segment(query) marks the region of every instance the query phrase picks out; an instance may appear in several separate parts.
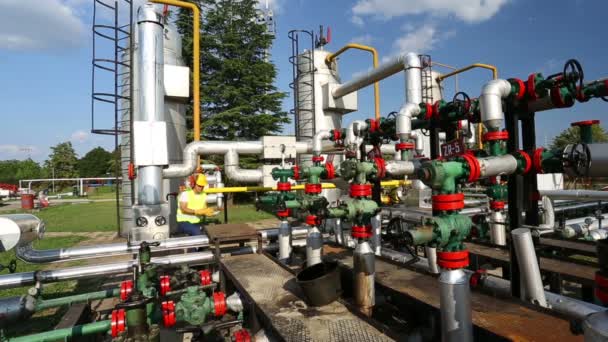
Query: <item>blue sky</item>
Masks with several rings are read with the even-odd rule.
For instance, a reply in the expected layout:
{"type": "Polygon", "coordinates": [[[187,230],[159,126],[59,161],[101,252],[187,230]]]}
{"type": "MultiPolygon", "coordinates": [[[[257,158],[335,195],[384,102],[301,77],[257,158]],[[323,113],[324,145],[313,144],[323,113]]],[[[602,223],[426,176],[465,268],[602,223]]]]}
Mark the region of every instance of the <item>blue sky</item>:
{"type": "MultiPolygon", "coordinates": [[[[608,11],[608,2],[601,0],[540,0],[536,1],[514,0],[273,0],[269,3],[275,11],[277,37],[271,55],[279,71],[277,87],[286,93],[291,79],[291,66],[288,62],[291,46],[286,33],[293,28],[318,30],[318,25],[331,26],[333,39],[326,49],[335,50],[349,42],[358,42],[375,46],[383,59],[408,51],[431,54],[434,61],[456,66],[479,62],[496,65],[502,78],[518,77],[524,79],[532,72],[554,73],[560,71],[568,58],[577,58],[584,66],[586,81],[608,76],[608,68],[604,67],[608,54],[608,48],[605,43],[605,15],[608,11]]],[[[98,145],[111,149],[114,145],[111,137],[90,134],[91,38],[91,13],[93,0],[1,0],[0,5],[0,115],[2,121],[0,139],[0,159],[31,157],[39,162],[47,158],[50,146],[63,141],[72,141],[78,153],[82,154],[98,145]]],[[[575,121],[586,119],[601,119],[603,127],[608,128],[607,104],[598,99],[585,104],[577,103],[573,108],[537,113],[537,137],[540,145],[575,121]]],[[[383,114],[399,109],[404,97],[403,75],[396,75],[381,83],[382,109],[383,114]]],[[[339,67],[344,82],[371,65],[371,57],[363,52],[351,51],[341,57],[339,67]]],[[[485,70],[476,70],[459,77],[460,89],[476,97],[491,74],[485,70]]],[[[359,112],[347,115],[344,122],[373,116],[372,89],[359,92],[359,112]]],[[[108,113],[98,121],[98,127],[109,128],[111,121],[108,113]]],[[[445,90],[450,98],[453,93],[453,82],[447,82],[445,90]]],[[[291,109],[292,101],[291,96],[284,101],[285,110],[291,109]]],[[[294,132],[290,125],[284,131],[294,132]]]]}

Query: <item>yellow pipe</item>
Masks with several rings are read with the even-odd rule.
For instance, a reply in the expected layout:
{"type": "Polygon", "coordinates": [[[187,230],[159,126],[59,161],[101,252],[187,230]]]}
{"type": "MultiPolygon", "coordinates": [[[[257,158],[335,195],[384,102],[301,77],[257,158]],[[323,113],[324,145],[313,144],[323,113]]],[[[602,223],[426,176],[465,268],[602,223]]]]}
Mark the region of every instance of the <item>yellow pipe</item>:
{"type": "MultiPolygon", "coordinates": [[[[252,192],[259,192],[276,191],[278,188],[274,187],[248,186],[243,187],[235,187],[213,188],[204,189],[204,193],[210,194],[219,193],[229,193],[252,192]]],[[[392,180],[390,181],[385,181],[381,182],[381,187],[394,187],[411,184],[411,180],[392,180]]],[[[334,189],[337,187],[331,183],[322,183],[322,189],[334,189]]],[[[305,186],[302,184],[298,185],[292,185],[291,190],[303,190],[305,186]]]]}
{"type": "Polygon", "coordinates": [[[169,5],[189,9],[192,11],[193,19],[193,93],[193,129],[194,141],[199,141],[201,133],[200,124],[200,11],[197,5],[188,2],[176,0],[151,0],[149,2],[169,5]]]}
{"type": "MultiPolygon", "coordinates": [[[[337,57],[344,52],[350,49],[356,49],[366,51],[372,53],[373,59],[373,67],[377,69],[379,62],[378,53],[376,49],[372,47],[364,45],[353,43],[349,43],[334,53],[327,55],[326,59],[326,63],[329,64],[337,57]]],[[[374,95],[375,115],[375,119],[378,120],[381,118],[380,107],[380,100],[379,81],[374,84],[374,95]]]]}
{"type": "Polygon", "coordinates": [[[458,69],[452,72],[437,77],[436,79],[438,83],[439,83],[447,78],[464,72],[474,68],[481,68],[488,69],[492,71],[493,79],[497,79],[498,77],[498,71],[496,67],[492,65],[480,63],[475,63],[460,69],[458,69]]]}

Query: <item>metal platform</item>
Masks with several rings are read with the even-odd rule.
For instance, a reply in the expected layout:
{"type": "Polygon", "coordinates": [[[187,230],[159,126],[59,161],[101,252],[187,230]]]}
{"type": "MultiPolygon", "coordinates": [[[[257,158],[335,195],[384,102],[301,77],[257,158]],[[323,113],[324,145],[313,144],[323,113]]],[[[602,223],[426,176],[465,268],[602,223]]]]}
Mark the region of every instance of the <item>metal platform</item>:
{"type": "MultiPolygon", "coordinates": [[[[477,292],[472,292],[473,325],[508,340],[519,341],[582,341],[583,337],[571,335],[569,322],[518,304],[514,302],[497,298],[477,292]]],[[[377,258],[375,263],[376,271],[376,284],[438,309],[439,305],[439,283],[435,277],[413,271],[377,258]]],[[[336,260],[345,268],[352,269],[352,252],[343,248],[324,246],[324,257],[336,260]]]]}
{"type": "Polygon", "coordinates": [[[350,312],[346,306],[337,301],[322,307],[308,307],[302,299],[303,295],[293,275],[265,255],[252,255],[234,256],[221,259],[222,267],[226,274],[236,285],[242,293],[246,297],[258,307],[260,312],[272,326],[277,334],[284,340],[289,342],[304,341],[308,342],[319,341],[351,342],[362,341],[394,341],[367,322],[350,312]]]}

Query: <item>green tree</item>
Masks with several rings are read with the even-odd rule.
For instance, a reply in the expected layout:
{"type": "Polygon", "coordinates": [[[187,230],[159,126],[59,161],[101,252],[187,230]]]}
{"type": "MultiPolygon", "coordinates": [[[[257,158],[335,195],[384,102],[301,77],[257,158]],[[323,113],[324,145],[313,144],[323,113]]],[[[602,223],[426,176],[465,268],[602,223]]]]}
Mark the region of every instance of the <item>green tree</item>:
{"type": "Polygon", "coordinates": [[[101,147],[96,147],[85,154],[78,162],[78,169],[80,177],[95,177],[106,176],[110,165],[109,164],[112,158],[112,154],[101,147]]]}
{"type": "MultiPolygon", "coordinates": [[[[256,139],[264,135],[280,132],[282,124],[289,123],[288,114],[281,109],[281,101],[287,94],[278,91],[273,84],[276,76],[276,67],[266,60],[266,51],[271,47],[273,36],[268,34],[265,25],[258,22],[257,0],[190,0],[202,8],[201,37],[201,72],[200,76],[201,94],[202,131],[205,139],[220,140],[256,139]]],[[[190,11],[182,10],[178,13],[177,23],[178,29],[183,38],[183,57],[191,64],[192,49],[191,16],[190,11]]]]}
{"type": "Polygon", "coordinates": [[[10,160],[0,161],[0,183],[18,184],[18,181],[24,179],[33,179],[42,177],[42,169],[40,165],[36,162],[29,158],[23,161],[15,160],[10,160]]]}
{"type": "Polygon", "coordinates": [[[107,165],[107,169],[106,173],[108,173],[112,175],[112,176],[116,176],[117,171],[116,169],[117,163],[119,168],[118,171],[118,176],[122,176],[121,175],[122,170],[120,169],[121,161],[121,151],[120,147],[116,149],[111,153],[111,157],[107,165]]]}
{"type": "Polygon", "coordinates": [[[49,155],[49,159],[45,161],[45,169],[47,177],[62,178],[71,178],[78,177],[78,159],[75,151],[71,143],[72,142],[64,142],[50,148],[53,152],[49,155]]]}
{"type": "MultiPolygon", "coordinates": [[[[551,149],[558,148],[560,149],[563,148],[569,144],[580,143],[580,138],[579,127],[570,127],[562,132],[554,138],[550,146],[551,149]]],[[[594,125],[592,128],[592,134],[594,142],[608,142],[608,133],[599,125],[594,125]]]]}

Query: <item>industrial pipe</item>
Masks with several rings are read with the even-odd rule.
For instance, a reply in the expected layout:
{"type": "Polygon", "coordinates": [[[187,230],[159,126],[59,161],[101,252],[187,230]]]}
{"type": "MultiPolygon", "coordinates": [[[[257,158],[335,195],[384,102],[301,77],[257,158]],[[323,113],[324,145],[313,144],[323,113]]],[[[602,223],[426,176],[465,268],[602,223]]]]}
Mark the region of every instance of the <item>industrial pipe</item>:
{"type": "Polygon", "coordinates": [[[518,262],[521,273],[522,282],[525,290],[524,292],[525,298],[522,299],[547,308],[547,303],[545,295],[540,270],[537,260],[531,233],[530,229],[524,228],[517,228],[511,232],[513,243],[517,257],[518,262]]]}
{"type": "MultiPolygon", "coordinates": [[[[335,58],[336,58],[341,54],[349,49],[357,49],[370,52],[373,58],[373,65],[374,69],[378,67],[379,60],[378,53],[376,49],[372,47],[360,44],[353,43],[349,43],[337,51],[331,54],[327,55],[326,60],[326,64],[331,64],[335,58]]],[[[380,96],[379,83],[375,81],[374,86],[374,99],[375,119],[379,121],[381,117],[380,104],[380,96]]]]}
{"type": "Polygon", "coordinates": [[[8,251],[14,248],[28,244],[42,237],[45,231],[45,226],[44,222],[34,215],[28,214],[11,214],[0,216],[0,252],[8,251]]]}
{"type": "MultiPolygon", "coordinates": [[[[192,67],[193,69],[192,74],[193,78],[192,83],[193,91],[192,95],[193,103],[193,138],[195,142],[200,140],[201,133],[200,126],[200,64],[200,11],[197,5],[190,2],[174,0],[150,0],[150,2],[164,4],[183,8],[191,10],[193,18],[192,33],[192,48],[193,56],[192,67]]],[[[163,170],[163,176],[166,178],[175,178],[173,177],[166,177],[163,170]]]]}
{"type": "Polygon", "coordinates": [[[353,284],[354,302],[358,309],[366,316],[371,317],[372,311],[375,304],[375,253],[367,240],[360,239],[356,246],[353,255],[353,267],[354,279],[353,284]]]}
{"type": "Polygon", "coordinates": [[[554,199],[567,199],[590,200],[608,200],[608,191],[581,190],[539,190],[540,196],[547,196],[554,199]]]}
{"type": "Polygon", "coordinates": [[[335,99],[341,97],[368,86],[395,74],[406,69],[406,97],[408,102],[416,103],[420,103],[422,95],[421,78],[421,74],[420,70],[421,66],[420,59],[416,53],[408,53],[399,56],[388,62],[380,65],[376,68],[339,86],[332,91],[332,95],[335,99]]]}
{"type": "Polygon", "coordinates": [[[291,231],[289,223],[287,220],[282,220],[279,226],[279,232],[278,230],[279,236],[278,240],[279,248],[279,255],[278,257],[280,261],[284,261],[289,259],[291,255],[291,231]]]}
{"type": "Polygon", "coordinates": [[[489,131],[497,131],[501,129],[504,121],[504,115],[502,107],[502,100],[508,97],[511,91],[511,85],[508,81],[501,79],[497,79],[489,82],[482,88],[482,92],[479,98],[480,109],[481,113],[481,120],[489,131]]]}
{"type": "Polygon", "coordinates": [[[470,293],[469,278],[463,269],[443,269],[439,275],[440,290],[441,336],[443,342],[452,342],[473,341],[472,314],[470,293]]]}
{"type": "MultiPolygon", "coordinates": [[[[487,69],[492,71],[492,77],[495,81],[498,77],[498,72],[497,67],[496,67],[492,65],[480,63],[475,63],[468,66],[461,68],[449,73],[438,76],[435,80],[439,83],[448,78],[459,74],[474,68],[482,68],[487,69]]],[[[439,63],[433,62],[433,64],[437,64],[439,63]]]]}
{"type": "Polygon", "coordinates": [[[84,324],[62,329],[57,329],[30,335],[6,339],[6,342],[43,342],[62,341],[66,341],[76,337],[98,334],[106,334],[111,328],[111,320],[104,320],[96,322],[84,324]]]}
{"type": "Polygon", "coordinates": [[[264,175],[261,168],[255,169],[243,169],[239,167],[239,157],[238,153],[234,150],[230,150],[225,154],[224,161],[224,167],[225,173],[227,178],[239,183],[262,183],[264,175]]]}
{"type": "MultiPolygon", "coordinates": [[[[132,242],[131,244],[125,243],[104,244],[91,246],[79,246],[67,248],[40,250],[33,249],[31,244],[17,249],[17,257],[25,262],[38,264],[43,263],[61,262],[130,254],[137,254],[139,250],[139,246],[141,242],[132,242]]],[[[161,245],[151,247],[152,252],[180,249],[195,247],[204,247],[209,245],[209,238],[205,235],[180,237],[156,241],[161,245]]]]}
{"type": "MultiPolygon", "coordinates": [[[[134,266],[138,264],[138,260],[130,260],[123,262],[99,265],[83,266],[60,269],[48,270],[0,275],[0,289],[10,288],[33,285],[38,281],[42,283],[49,283],[70,280],[93,278],[105,275],[130,272],[134,266]]],[[[193,253],[167,256],[163,257],[153,257],[150,263],[158,265],[171,265],[175,266],[187,264],[190,265],[211,262],[214,257],[212,252],[202,252],[198,253],[193,253]]]]}
{"type": "Polygon", "coordinates": [[[323,140],[328,139],[332,136],[328,130],[322,130],[317,132],[316,132],[312,140],[312,151],[313,155],[318,156],[322,154],[323,148],[322,142],[323,140]]]}

